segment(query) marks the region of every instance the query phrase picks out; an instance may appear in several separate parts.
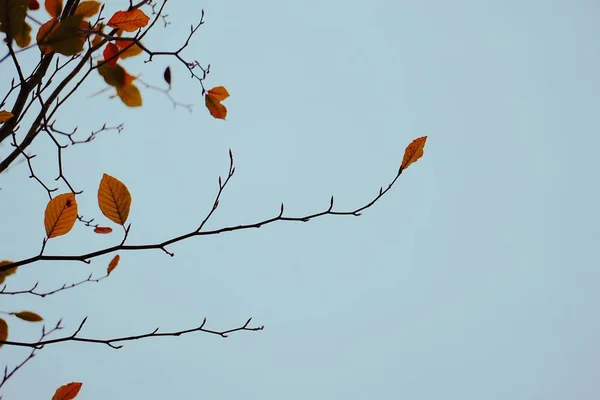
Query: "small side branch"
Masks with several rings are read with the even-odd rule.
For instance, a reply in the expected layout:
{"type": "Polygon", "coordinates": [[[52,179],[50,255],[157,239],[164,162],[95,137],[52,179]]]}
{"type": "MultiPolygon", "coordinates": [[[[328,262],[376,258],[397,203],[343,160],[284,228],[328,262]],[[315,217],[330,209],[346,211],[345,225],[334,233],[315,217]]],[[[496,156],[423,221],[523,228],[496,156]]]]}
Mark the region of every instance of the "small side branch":
{"type": "Polygon", "coordinates": [[[93,278],[93,274],[90,274],[87,278],[78,282],[73,283],[69,284],[64,284],[59,288],[50,291],[44,292],[40,292],[36,290],[40,282],[36,282],[33,287],[27,290],[15,291],[6,291],[7,285],[0,289],[0,295],[12,295],[29,294],[44,298],[45,297],[66,290],[71,289],[86,283],[93,282],[99,282],[107,278],[109,275],[107,274],[98,278],[93,278]]]}
{"type": "Polygon", "coordinates": [[[115,349],[120,349],[124,345],[115,343],[137,340],[154,337],[174,337],[197,332],[202,332],[211,334],[226,338],[232,333],[242,331],[260,331],[264,329],[264,326],[252,327],[249,326],[252,318],[250,318],[241,326],[236,328],[220,331],[205,329],[206,321],[206,317],[198,327],[184,330],[168,332],[159,332],[159,327],[151,332],[143,334],[130,336],[119,337],[108,339],[104,339],[86,338],[78,336],[87,320],[86,316],[80,324],[76,331],[71,335],[54,339],[43,340],[44,338],[36,342],[24,342],[0,341],[4,345],[24,347],[30,347],[36,349],[40,349],[47,345],[68,342],[79,342],[103,344],[115,349]]]}

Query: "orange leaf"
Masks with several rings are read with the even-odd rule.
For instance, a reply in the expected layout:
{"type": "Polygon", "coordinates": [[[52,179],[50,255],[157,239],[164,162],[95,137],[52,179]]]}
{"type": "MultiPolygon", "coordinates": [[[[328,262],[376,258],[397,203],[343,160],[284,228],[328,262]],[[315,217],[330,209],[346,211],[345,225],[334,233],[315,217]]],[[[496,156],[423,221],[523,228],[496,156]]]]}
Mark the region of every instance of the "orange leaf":
{"type": "Polygon", "coordinates": [[[82,382],[71,382],[71,383],[64,385],[57,389],[51,400],[72,400],[76,397],[80,390],[82,386],[82,382]]]}
{"type": "Polygon", "coordinates": [[[117,40],[115,43],[121,52],[119,56],[122,59],[132,57],[142,53],[143,51],[141,47],[138,44],[131,41],[123,40],[117,40]]]}
{"type": "Polygon", "coordinates": [[[45,54],[55,51],[60,54],[68,56],[74,55],[82,51],[86,36],[78,31],[88,27],[88,23],[83,21],[83,15],[72,15],[60,21],[53,19],[47,22],[41,26],[36,37],[40,50],[45,54]]]}
{"type": "Polygon", "coordinates": [[[42,317],[36,313],[29,311],[20,311],[22,312],[11,313],[15,316],[23,320],[30,322],[38,322],[43,321],[42,317]]]}
{"type": "Polygon", "coordinates": [[[97,68],[98,72],[104,79],[106,83],[117,88],[127,85],[134,81],[137,78],[127,73],[124,68],[117,64],[113,67],[109,66],[106,62],[97,68]]]}
{"type": "Polygon", "coordinates": [[[207,92],[210,96],[214,98],[215,100],[222,101],[229,97],[229,94],[224,86],[219,86],[211,89],[207,92]]]}
{"type": "Polygon", "coordinates": [[[116,45],[112,43],[108,43],[103,52],[104,60],[107,61],[107,64],[112,67],[116,66],[117,62],[119,58],[119,49],[116,45]]]}
{"type": "MultiPolygon", "coordinates": [[[[0,271],[0,284],[4,282],[6,277],[15,273],[18,267],[14,267],[4,271],[0,271]]],[[[0,267],[2,267],[13,263],[13,261],[7,260],[2,260],[4,261],[0,261],[0,267]]]]}
{"type": "Polygon", "coordinates": [[[147,25],[150,19],[144,12],[139,9],[135,9],[130,11],[118,11],[112,16],[108,22],[108,26],[121,29],[127,32],[133,32],[147,25]]]}
{"type": "MultiPolygon", "coordinates": [[[[8,337],[8,325],[5,320],[0,318],[0,341],[6,341],[8,337]]],[[[4,344],[0,343],[0,347],[4,344]]]]}
{"type": "Polygon", "coordinates": [[[95,1],[84,1],[79,4],[74,14],[83,15],[84,18],[89,18],[93,16],[99,12],[101,5],[99,2],[95,1]]]}
{"type": "Polygon", "coordinates": [[[45,3],[45,7],[47,11],[53,18],[58,19],[62,11],[63,6],[62,1],[63,0],[46,0],[45,3]]]}
{"type": "Polygon", "coordinates": [[[221,104],[219,100],[216,99],[207,93],[205,96],[205,102],[206,106],[213,117],[219,119],[225,119],[227,115],[227,110],[225,106],[221,104]]]}
{"type": "Polygon", "coordinates": [[[405,151],[402,163],[400,168],[403,170],[407,168],[413,163],[423,156],[424,147],[428,136],[424,136],[416,139],[411,142],[407,147],[405,151]]]}
{"type": "Polygon", "coordinates": [[[100,183],[98,193],[98,200],[99,206],[103,214],[112,221],[123,226],[128,218],[132,198],[127,187],[119,180],[107,174],[103,174],[103,177],[100,183]]]}
{"type": "Polygon", "coordinates": [[[39,29],[36,38],[38,46],[44,55],[48,54],[53,51],[52,47],[46,43],[50,37],[58,27],[59,23],[58,19],[52,19],[44,23],[39,29]]]}
{"type": "Polygon", "coordinates": [[[100,234],[108,234],[112,232],[112,228],[108,227],[96,227],[94,230],[95,233],[100,234]]]}
{"type": "Polygon", "coordinates": [[[49,201],[45,211],[44,223],[48,239],[66,234],[71,230],[74,225],[77,218],[77,205],[74,193],[66,193],[60,195],[49,201]]]}
{"type": "Polygon", "coordinates": [[[6,122],[11,119],[14,115],[10,112],[5,110],[1,110],[0,113],[0,123],[2,123],[6,122]]]}
{"type": "Polygon", "coordinates": [[[110,274],[117,266],[120,260],[120,256],[118,254],[114,256],[114,257],[110,262],[107,268],[107,275],[111,275],[110,274]]]}

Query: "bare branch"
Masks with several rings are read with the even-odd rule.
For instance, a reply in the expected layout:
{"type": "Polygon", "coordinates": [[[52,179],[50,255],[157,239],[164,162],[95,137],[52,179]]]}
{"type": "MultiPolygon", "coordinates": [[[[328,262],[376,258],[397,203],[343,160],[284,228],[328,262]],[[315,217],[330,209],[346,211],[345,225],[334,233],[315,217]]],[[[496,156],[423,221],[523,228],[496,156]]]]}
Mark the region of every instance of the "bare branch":
{"type": "Polygon", "coordinates": [[[61,292],[65,290],[71,289],[86,283],[91,282],[99,282],[107,278],[109,275],[107,274],[98,278],[93,278],[91,273],[86,279],[81,281],[69,284],[63,284],[62,287],[46,292],[39,292],[35,290],[38,286],[39,282],[36,282],[34,286],[31,289],[18,291],[6,291],[7,285],[5,285],[0,291],[0,295],[12,295],[29,294],[44,298],[44,297],[61,292]]]}
{"type": "Polygon", "coordinates": [[[77,337],[87,320],[86,316],[72,335],[54,339],[42,340],[35,342],[24,342],[0,341],[1,344],[13,346],[26,347],[30,347],[36,349],[40,349],[47,345],[68,342],[79,342],[103,344],[115,349],[123,348],[123,345],[116,345],[115,343],[130,341],[154,337],[174,337],[196,332],[202,332],[220,336],[225,338],[232,333],[242,331],[260,331],[264,329],[264,326],[253,327],[249,327],[252,318],[248,319],[245,324],[237,328],[220,331],[213,330],[204,328],[206,321],[205,317],[200,326],[193,328],[184,330],[169,332],[159,332],[159,327],[151,332],[143,334],[130,336],[117,337],[109,339],[100,339],[77,337]]]}

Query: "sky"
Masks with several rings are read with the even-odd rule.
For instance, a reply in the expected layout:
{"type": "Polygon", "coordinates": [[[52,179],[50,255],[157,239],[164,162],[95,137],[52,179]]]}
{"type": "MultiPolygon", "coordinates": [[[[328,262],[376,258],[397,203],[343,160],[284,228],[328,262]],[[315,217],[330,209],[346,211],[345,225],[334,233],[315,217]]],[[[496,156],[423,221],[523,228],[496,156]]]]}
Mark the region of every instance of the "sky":
{"type": "MultiPolygon", "coordinates": [[[[67,343],[47,346],[4,386],[3,399],[50,398],[58,386],[73,381],[84,382],[78,399],[177,398],[346,399],[391,398],[416,400],[451,399],[521,400],[596,399],[600,390],[598,367],[600,276],[595,245],[600,237],[597,182],[600,117],[600,7],[596,1],[377,1],[227,2],[168,2],[170,25],[149,35],[145,43],[157,50],[177,50],[204,8],[206,21],[182,55],[212,66],[206,87],[225,85],[230,93],[227,122],[212,119],[204,107],[200,88],[182,65],[169,58],[123,60],[124,68],[146,81],[161,86],[164,67],[172,67],[174,98],[195,105],[193,112],[173,107],[164,94],[143,88],[144,107],[129,110],[107,92],[90,97],[105,86],[100,77],[92,77],[56,117],[64,131],[77,126],[83,135],[103,125],[125,124],[123,132],[103,132],[93,143],[65,149],[64,166],[72,185],[85,192],[78,196],[79,213],[110,225],[97,208],[96,191],[103,172],[123,180],[132,194],[130,244],[156,243],[196,228],[213,204],[218,176],[227,174],[229,148],[235,156],[236,172],[207,229],[254,222],[277,215],[282,201],[289,216],[302,216],[327,209],[332,194],[340,211],[363,206],[394,178],[406,146],[416,137],[429,136],[423,158],[406,170],[390,192],[359,218],[328,216],[306,223],[278,223],[258,229],[192,239],[169,247],[173,259],[159,251],[121,253],[121,262],[110,278],[41,299],[24,296],[2,296],[2,311],[35,310],[52,326],[61,317],[67,336],[88,316],[81,336],[102,338],[196,327],[206,316],[207,327],[217,330],[239,327],[251,316],[253,325],[266,325],[263,332],[238,332],[225,339],[203,333],[128,342],[118,351],[102,345],[67,343]]],[[[48,198],[22,162],[0,177],[0,258],[18,260],[37,254],[44,236],[43,213],[48,198]]],[[[49,262],[25,266],[7,281],[9,290],[28,289],[39,280],[41,290],[103,274],[112,254],[91,263],[49,262]]],[[[79,223],[72,232],[47,244],[46,254],[79,254],[119,243],[119,232],[101,237],[79,223]]],[[[31,147],[37,172],[49,183],[56,177],[56,160],[51,142],[43,137],[31,147]]],[[[10,319],[10,339],[36,340],[41,327],[10,319]]],[[[1,364],[16,365],[27,352],[4,346],[0,351],[1,364]]],[[[127,6],[125,1],[107,0],[107,14],[127,6]]],[[[4,80],[10,64],[0,65],[4,80]]]]}

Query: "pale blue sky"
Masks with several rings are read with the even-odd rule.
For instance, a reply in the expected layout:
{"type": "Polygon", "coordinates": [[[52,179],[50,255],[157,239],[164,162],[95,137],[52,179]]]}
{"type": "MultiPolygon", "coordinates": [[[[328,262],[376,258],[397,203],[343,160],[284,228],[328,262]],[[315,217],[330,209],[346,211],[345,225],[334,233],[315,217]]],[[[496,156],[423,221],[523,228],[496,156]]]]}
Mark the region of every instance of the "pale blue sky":
{"type": "MultiPolygon", "coordinates": [[[[171,65],[175,97],[196,104],[194,113],[173,109],[165,96],[144,89],[144,108],[131,110],[104,95],[86,99],[105,84],[95,76],[61,114],[62,128],[89,131],[103,124],[125,123],[125,132],[103,134],[92,144],[65,152],[65,167],[73,184],[86,192],[78,198],[82,215],[100,217],[96,204],[96,188],[104,171],[126,182],[133,196],[130,243],[154,243],[195,228],[213,202],[218,175],[227,173],[227,148],[233,149],[238,170],[209,226],[217,227],[260,220],[275,215],[282,200],[291,216],[324,210],[332,193],[343,210],[364,204],[394,177],[406,145],[417,136],[429,135],[424,158],[409,168],[389,194],[360,218],[325,218],[305,224],[278,224],[254,230],[192,240],[171,247],[175,259],[158,252],[122,253],[119,267],[110,279],[47,298],[2,297],[4,310],[38,310],[51,324],[62,316],[68,329],[75,329],[83,315],[90,317],[83,336],[106,337],[193,327],[206,315],[210,328],[223,329],[240,325],[251,315],[266,331],[237,333],[226,340],[204,334],[131,342],[120,350],[74,343],[47,347],[6,386],[5,399],[50,398],[58,385],[82,380],[81,399],[310,399],[461,399],[512,400],[597,399],[598,383],[600,274],[595,248],[600,234],[597,181],[600,116],[600,7],[596,1],[378,1],[226,2],[169,2],[167,10],[175,23],[146,41],[160,51],[177,48],[204,7],[207,20],[184,55],[212,65],[207,87],[224,85],[230,90],[228,122],[213,120],[204,108],[199,88],[180,65],[166,58],[144,66],[142,60],[125,60],[125,68],[159,84],[163,68],[171,65]]],[[[0,258],[22,259],[37,253],[43,237],[44,194],[20,164],[0,179],[2,215],[0,258]]],[[[87,264],[51,263],[24,267],[9,282],[9,290],[28,288],[38,279],[45,290],[103,272],[111,255],[87,264]]],[[[47,254],[78,253],[114,244],[118,236],[99,237],[79,225],[71,234],[48,244],[47,254]]],[[[54,155],[36,157],[39,173],[50,181],[55,175],[54,155]]],[[[11,335],[34,340],[40,329],[11,321],[11,335]]],[[[0,358],[11,365],[20,360],[22,350],[2,348],[0,358]]],[[[38,154],[52,147],[42,139],[33,149],[38,154]]],[[[106,11],[116,11],[125,2],[111,0],[106,11]]]]}

